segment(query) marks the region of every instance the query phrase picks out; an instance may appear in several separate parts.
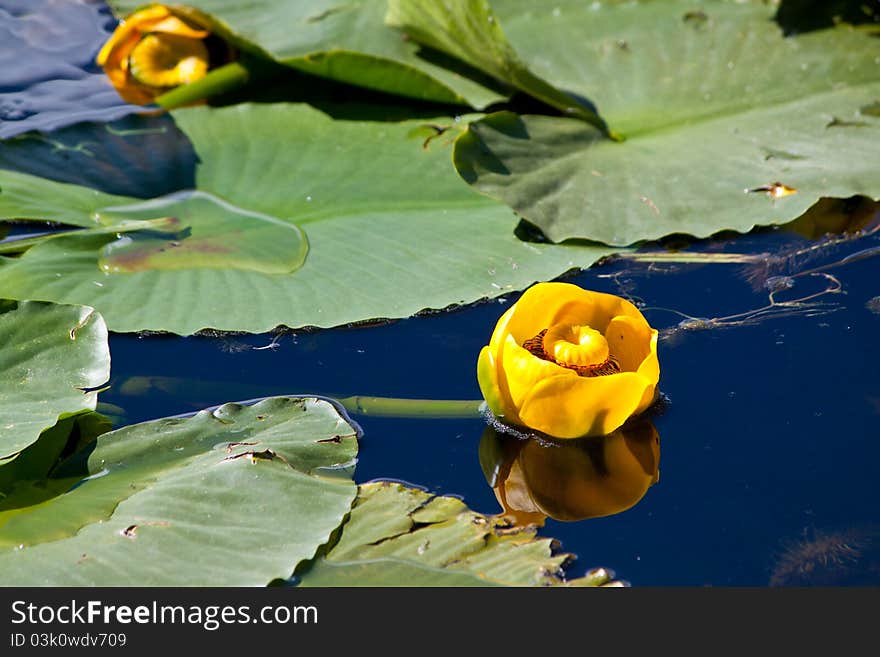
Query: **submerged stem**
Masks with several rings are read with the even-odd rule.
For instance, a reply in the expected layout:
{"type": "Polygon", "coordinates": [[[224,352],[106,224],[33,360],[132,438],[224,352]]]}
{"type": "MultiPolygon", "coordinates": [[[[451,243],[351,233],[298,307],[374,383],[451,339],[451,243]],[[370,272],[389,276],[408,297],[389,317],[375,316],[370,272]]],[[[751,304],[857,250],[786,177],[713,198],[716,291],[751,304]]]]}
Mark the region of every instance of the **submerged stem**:
{"type": "Polygon", "coordinates": [[[740,264],[761,262],[769,256],[765,253],[755,254],[733,253],[704,253],[700,252],[682,253],[658,252],[642,252],[640,253],[620,253],[615,255],[617,257],[639,262],[701,263],[732,264],[740,264]]]}

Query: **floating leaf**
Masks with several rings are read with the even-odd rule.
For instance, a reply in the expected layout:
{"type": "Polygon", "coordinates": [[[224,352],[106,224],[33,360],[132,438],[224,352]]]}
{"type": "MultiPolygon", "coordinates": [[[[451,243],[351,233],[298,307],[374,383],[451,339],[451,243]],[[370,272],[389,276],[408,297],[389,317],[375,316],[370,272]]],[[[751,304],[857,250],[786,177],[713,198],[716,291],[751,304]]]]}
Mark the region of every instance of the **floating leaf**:
{"type": "Polygon", "coordinates": [[[5,459],[17,453],[35,441],[43,430],[55,424],[60,415],[95,409],[98,394],[93,389],[107,382],[111,370],[106,326],[102,317],[90,307],[51,304],[33,301],[13,302],[0,300],[0,370],[4,374],[0,380],[0,459],[5,459]]]}
{"type": "MultiPolygon", "coordinates": [[[[481,196],[462,182],[450,165],[451,139],[459,125],[451,118],[395,123],[336,121],[305,105],[253,105],[214,109],[199,107],[174,112],[180,128],[191,140],[199,159],[194,176],[199,194],[221,198],[238,212],[266,215],[302,228],[309,237],[309,252],[302,267],[291,275],[232,268],[153,269],[120,273],[101,271],[101,257],[117,236],[106,229],[60,235],[33,247],[18,259],[0,259],[0,296],[86,303],[99,309],[113,331],[162,330],[188,335],[204,328],[264,332],[279,325],[331,327],[369,319],[406,317],[426,308],[442,308],[522,289],[535,281],[557,277],[570,269],[588,266],[611,251],[606,246],[529,244],[512,235],[517,220],[506,206],[481,196]],[[427,143],[417,129],[432,125],[438,136],[427,143]]],[[[0,216],[42,218],[80,226],[97,227],[96,215],[107,209],[139,201],[12,171],[0,171],[0,216]]],[[[238,237],[229,231],[222,242],[233,248],[238,237]]],[[[265,261],[277,261],[277,253],[268,247],[265,261]]]]}
{"type": "Polygon", "coordinates": [[[772,18],[772,8],[761,2],[703,2],[695,21],[693,2],[561,2],[546,6],[514,0],[501,0],[493,4],[512,43],[533,70],[563,89],[593,96],[610,127],[626,136],[625,143],[614,143],[585,123],[561,118],[496,113],[476,122],[456,143],[455,163],[462,176],[482,192],[506,202],[553,241],[580,237],[622,246],[679,232],[705,237],[723,229],[746,231],[757,225],[783,223],[800,215],[821,197],[880,196],[875,160],[880,144],[880,120],[859,111],[880,96],[877,68],[880,57],[880,40],[847,25],[784,39],[772,18]],[[796,190],[786,195],[772,193],[776,188],[796,190]]]}
{"type": "Polygon", "coordinates": [[[487,0],[459,0],[439,2],[435,0],[389,0],[389,8],[386,20],[421,43],[446,53],[481,70],[499,80],[560,110],[566,115],[580,118],[605,131],[606,127],[590,103],[566,94],[531,72],[518,56],[506,38],[487,0]]]}
{"type": "Polygon", "coordinates": [[[89,449],[80,451],[53,469],[48,480],[16,478],[0,501],[0,579],[5,586],[258,586],[289,575],[300,561],[311,558],[347,514],[357,489],[347,474],[358,449],[355,431],[328,402],[312,398],[270,398],[250,407],[230,403],[187,419],[171,418],[131,426],[101,435],[89,449]],[[69,483],[67,492],[37,504],[28,493],[38,485],[50,488],[59,482],[69,483]]]}
{"type": "Polygon", "coordinates": [[[96,438],[112,429],[110,421],[100,413],[84,411],[79,413],[62,417],[56,424],[42,432],[36,441],[30,444],[13,458],[0,462],[0,515],[6,520],[0,520],[0,533],[3,525],[13,515],[27,512],[28,507],[40,504],[69,490],[81,477],[71,476],[59,478],[50,476],[63,460],[71,454],[91,444],[96,438]]]}
{"type": "Polygon", "coordinates": [[[584,578],[565,581],[562,568],[573,556],[569,554],[552,554],[552,539],[537,537],[534,528],[512,528],[499,518],[472,512],[459,498],[437,497],[421,490],[389,482],[374,482],[360,486],[357,500],[338,540],[327,553],[298,574],[300,585],[307,586],[546,586],[555,585],[586,586],[610,583],[610,574],[602,568],[584,578]]]}
{"type": "MultiPolygon", "coordinates": [[[[267,0],[257,3],[243,3],[237,0],[186,0],[183,11],[195,11],[201,22],[242,50],[266,55],[278,62],[311,74],[388,93],[437,102],[467,104],[480,109],[507,96],[486,85],[463,66],[456,68],[449,62],[434,62],[436,58],[421,52],[418,44],[400,38],[398,33],[384,24],[386,0],[362,0],[358,2],[344,2],[340,0],[267,0]]],[[[114,0],[109,3],[121,18],[144,4],[139,0],[114,0]]]]}
{"type": "Polygon", "coordinates": [[[173,219],[173,225],[161,232],[141,231],[122,235],[102,248],[98,266],[105,272],[130,272],[150,270],[211,268],[228,268],[274,274],[291,273],[300,267],[305,259],[308,248],[305,234],[295,225],[264,214],[240,209],[210,194],[195,191],[183,192],[146,202],[100,209],[95,214],[99,221],[112,224],[120,221],[168,217],[173,219]]]}

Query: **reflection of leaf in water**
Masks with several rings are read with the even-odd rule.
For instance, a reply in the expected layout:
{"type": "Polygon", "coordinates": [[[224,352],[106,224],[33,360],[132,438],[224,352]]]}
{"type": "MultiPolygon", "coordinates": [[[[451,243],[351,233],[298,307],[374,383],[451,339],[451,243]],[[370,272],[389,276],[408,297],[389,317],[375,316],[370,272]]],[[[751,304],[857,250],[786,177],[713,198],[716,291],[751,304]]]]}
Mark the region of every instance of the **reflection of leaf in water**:
{"type": "Polygon", "coordinates": [[[831,586],[876,584],[880,575],[880,531],[875,527],[857,527],[838,531],[826,531],[805,529],[801,538],[793,541],[786,541],[773,569],[769,582],[769,586],[831,586]]]}

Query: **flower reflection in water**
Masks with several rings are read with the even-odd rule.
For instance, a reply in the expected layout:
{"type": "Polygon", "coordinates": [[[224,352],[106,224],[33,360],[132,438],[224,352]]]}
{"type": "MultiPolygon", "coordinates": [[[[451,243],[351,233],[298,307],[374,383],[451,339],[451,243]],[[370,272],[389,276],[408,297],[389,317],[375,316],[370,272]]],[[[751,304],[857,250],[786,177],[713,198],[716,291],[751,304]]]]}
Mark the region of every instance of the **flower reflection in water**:
{"type": "Polygon", "coordinates": [[[635,419],[609,435],[571,440],[550,441],[519,437],[502,433],[492,426],[487,426],[482,436],[479,449],[480,462],[486,478],[503,509],[502,514],[519,526],[534,525],[542,526],[547,517],[562,521],[575,521],[612,515],[625,511],[640,501],[651,486],[659,480],[659,434],[651,421],[643,417],[635,419]]]}

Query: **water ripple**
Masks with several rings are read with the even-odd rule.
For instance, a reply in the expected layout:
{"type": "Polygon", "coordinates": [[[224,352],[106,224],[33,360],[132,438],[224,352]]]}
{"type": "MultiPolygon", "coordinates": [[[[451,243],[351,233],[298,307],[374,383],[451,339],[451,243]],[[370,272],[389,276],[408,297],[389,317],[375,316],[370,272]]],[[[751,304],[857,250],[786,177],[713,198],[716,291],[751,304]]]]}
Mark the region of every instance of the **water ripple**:
{"type": "Polygon", "coordinates": [[[94,0],[4,0],[0,9],[0,140],[31,131],[49,131],[82,121],[112,121],[143,109],[122,101],[93,59],[116,25],[116,20],[105,3],[94,0]]]}

